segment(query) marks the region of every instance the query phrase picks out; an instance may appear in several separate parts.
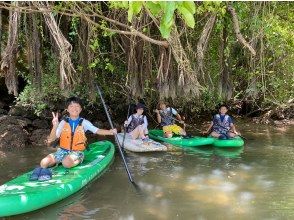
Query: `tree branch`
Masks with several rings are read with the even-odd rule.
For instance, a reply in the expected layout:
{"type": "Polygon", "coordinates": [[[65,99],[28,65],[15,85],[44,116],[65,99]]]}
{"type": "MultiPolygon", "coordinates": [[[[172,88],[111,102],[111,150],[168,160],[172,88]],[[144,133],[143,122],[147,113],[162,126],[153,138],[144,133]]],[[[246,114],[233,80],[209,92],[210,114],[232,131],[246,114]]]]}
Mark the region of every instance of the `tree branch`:
{"type": "Polygon", "coordinates": [[[233,23],[234,31],[239,42],[245,46],[252,54],[254,56],[256,55],[256,51],[255,50],[244,38],[240,31],[240,28],[238,18],[235,9],[229,4],[227,7],[227,8],[230,13],[231,14],[233,23]]]}

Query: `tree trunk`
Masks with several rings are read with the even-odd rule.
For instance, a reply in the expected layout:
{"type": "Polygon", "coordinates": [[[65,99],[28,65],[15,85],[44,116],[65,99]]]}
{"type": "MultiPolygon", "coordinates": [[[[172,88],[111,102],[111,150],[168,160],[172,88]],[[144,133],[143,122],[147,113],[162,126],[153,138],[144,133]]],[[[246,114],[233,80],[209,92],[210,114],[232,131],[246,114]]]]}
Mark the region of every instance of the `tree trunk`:
{"type": "Polygon", "coordinates": [[[225,19],[224,20],[224,25],[221,32],[220,43],[219,49],[219,53],[220,59],[219,58],[221,70],[220,73],[220,93],[224,100],[228,100],[231,99],[232,95],[232,85],[230,79],[230,71],[228,63],[228,58],[226,55],[225,51],[228,45],[228,38],[227,23],[225,19]]]}
{"type": "Polygon", "coordinates": [[[59,71],[60,69],[60,85],[61,89],[65,89],[65,86],[70,87],[70,85],[74,84],[76,83],[74,73],[77,73],[76,72],[72,63],[70,55],[72,51],[72,46],[67,40],[63,34],[58,26],[56,21],[52,13],[47,10],[49,6],[48,2],[33,2],[33,3],[42,13],[44,17],[46,23],[57,45],[59,50],[60,66],[59,71]]]}
{"type": "MultiPolygon", "coordinates": [[[[204,79],[206,78],[204,70],[204,56],[207,49],[209,38],[210,40],[211,33],[215,23],[216,19],[216,14],[211,14],[204,27],[199,40],[197,44],[197,53],[198,69],[198,73],[201,73],[205,84],[206,80],[204,79]]],[[[208,72],[208,77],[212,87],[213,85],[213,83],[209,74],[208,72]]]]}
{"type": "Polygon", "coordinates": [[[168,39],[168,41],[170,45],[173,56],[178,65],[178,91],[181,95],[186,96],[190,98],[197,97],[199,97],[200,93],[200,85],[197,78],[197,72],[192,69],[190,61],[182,45],[180,40],[180,36],[176,27],[176,25],[171,32],[170,36],[168,39]]]}
{"type": "Polygon", "coordinates": [[[240,31],[240,28],[238,18],[234,8],[229,4],[227,8],[231,15],[232,16],[233,26],[234,31],[239,42],[245,46],[251,53],[254,57],[256,54],[255,49],[247,42],[243,36],[240,31]]]}
{"type": "Polygon", "coordinates": [[[2,10],[0,7],[0,56],[1,58],[2,46],[2,10]]]}
{"type": "Polygon", "coordinates": [[[93,57],[93,53],[91,53],[90,49],[89,44],[91,37],[93,37],[90,30],[91,30],[91,25],[87,22],[81,18],[80,22],[79,33],[78,47],[79,57],[79,62],[82,67],[81,75],[81,79],[80,80],[82,84],[87,85],[88,85],[88,89],[89,93],[88,96],[89,100],[94,101],[96,96],[94,81],[94,76],[93,72],[91,68],[89,68],[89,65],[92,61],[93,57]]]}
{"type": "Polygon", "coordinates": [[[40,38],[38,30],[38,14],[34,13],[30,14],[27,14],[27,37],[28,57],[30,73],[33,75],[33,83],[36,88],[40,92],[42,88],[41,85],[42,72],[40,71],[42,70],[41,63],[41,59],[40,44],[41,46],[40,38]]]}
{"type": "Polygon", "coordinates": [[[16,10],[10,10],[9,13],[9,25],[8,36],[7,45],[3,53],[3,54],[1,62],[1,71],[3,71],[5,76],[5,83],[7,87],[9,95],[10,94],[14,94],[14,96],[18,96],[18,80],[16,72],[16,61],[18,49],[18,33],[20,16],[19,9],[17,9],[18,3],[19,2],[13,2],[12,4],[16,6],[16,10]]]}

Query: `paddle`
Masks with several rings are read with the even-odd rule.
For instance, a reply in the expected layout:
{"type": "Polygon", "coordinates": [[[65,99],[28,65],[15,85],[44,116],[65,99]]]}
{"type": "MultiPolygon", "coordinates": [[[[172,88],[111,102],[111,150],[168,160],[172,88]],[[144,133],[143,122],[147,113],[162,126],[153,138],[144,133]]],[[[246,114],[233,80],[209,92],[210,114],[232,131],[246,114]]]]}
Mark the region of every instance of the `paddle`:
{"type": "MultiPolygon", "coordinates": [[[[124,151],[124,144],[126,133],[127,126],[124,125],[124,132],[122,144],[122,148],[124,151]]],[[[129,104],[128,107],[127,119],[128,121],[130,110],[130,108],[131,104],[129,100],[129,95],[128,97],[129,104]]]]}
{"type": "MultiPolygon", "coordinates": [[[[124,155],[122,151],[122,148],[118,139],[117,134],[115,134],[115,139],[118,146],[119,151],[123,161],[128,177],[130,182],[134,184],[135,184],[134,180],[133,180],[127,165],[124,155]]],[[[106,114],[110,125],[112,130],[113,128],[114,130],[114,127],[110,116],[105,103],[104,99],[102,95],[102,93],[98,85],[96,83],[96,87],[97,89],[101,100],[106,114]]]]}

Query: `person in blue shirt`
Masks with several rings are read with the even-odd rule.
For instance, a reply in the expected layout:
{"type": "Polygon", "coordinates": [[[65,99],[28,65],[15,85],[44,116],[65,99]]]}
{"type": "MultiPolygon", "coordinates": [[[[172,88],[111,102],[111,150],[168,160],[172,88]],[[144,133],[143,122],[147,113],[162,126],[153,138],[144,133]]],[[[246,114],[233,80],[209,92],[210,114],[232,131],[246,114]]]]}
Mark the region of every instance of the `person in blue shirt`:
{"type": "Polygon", "coordinates": [[[234,124],[232,118],[228,115],[226,114],[228,110],[228,107],[225,105],[221,105],[219,109],[219,114],[217,114],[214,116],[212,121],[210,125],[205,133],[208,134],[211,130],[212,128],[212,132],[209,134],[213,137],[215,137],[221,139],[225,139],[232,138],[238,135],[240,135],[241,134],[237,132],[234,124]]]}

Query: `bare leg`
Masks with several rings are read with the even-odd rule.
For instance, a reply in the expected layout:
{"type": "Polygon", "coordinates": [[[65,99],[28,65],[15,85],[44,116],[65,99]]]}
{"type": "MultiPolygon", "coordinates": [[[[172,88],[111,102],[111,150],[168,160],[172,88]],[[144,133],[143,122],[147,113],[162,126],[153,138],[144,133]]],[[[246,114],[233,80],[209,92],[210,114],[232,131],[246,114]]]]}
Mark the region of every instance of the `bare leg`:
{"type": "Polygon", "coordinates": [[[138,126],[139,131],[139,135],[141,139],[142,139],[146,138],[145,134],[145,130],[142,126],[138,126]]]}
{"type": "Polygon", "coordinates": [[[168,131],[164,133],[164,136],[167,138],[171,138],[173,135],[172,131],[168,131]]]}
{"type": "Polygon", "coordinates": [[[45,168],[53,166],[57,163],[56,162],[54,158],[50,153],[49,155],[42,159],[40,163],[40,166],[43,168],[45,168]]]}
{"type": "Polygon", "coordinates": [[[73,155],[68,155],[63,159],[62,164],[65,168],[70,168],[76,166],[81,162],[78,158],[73,155]]]}
{"type": "Polygon", "coordinates": [[[134,140],[140,137],[140,134],[139,127],[136,127],[132,132],[131,130],[130,134],[133,140],[134,140]]]}
{"type": "Polygon", "coordinates": [[[180,135],[185,136],[186,136],[187,133],[186,132],[184,129],[181,129],[179,133],[180,135]]]}
{"type": "Polygon", "coordinates": [[[235,134],[236,133],[228,132],[228,136],[231,138],[238,136],[235,134]]]}
{"type": "Polygon", "coordinates": [[[218,133],[214,131],[213,132],[212,131],[210,135],[213,137],[218,138],[221,134],[218,133]]]}

